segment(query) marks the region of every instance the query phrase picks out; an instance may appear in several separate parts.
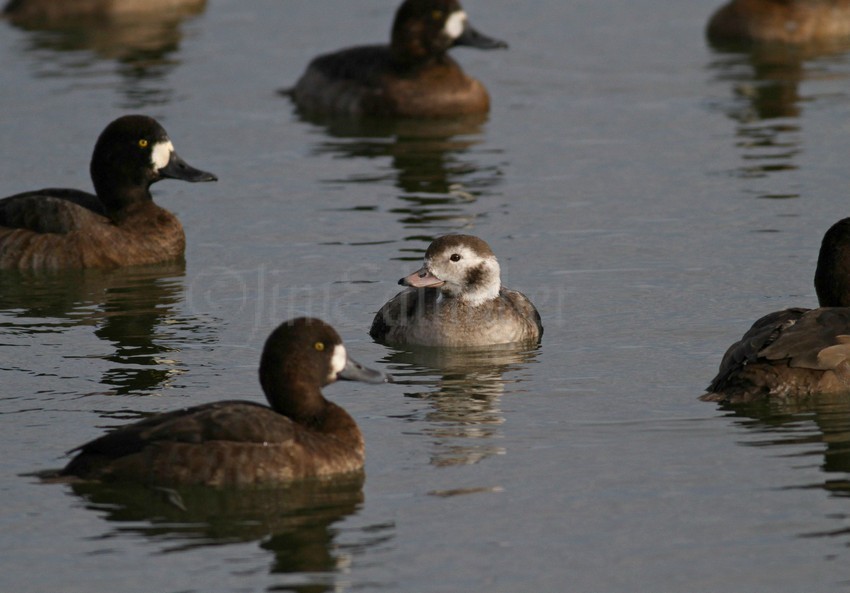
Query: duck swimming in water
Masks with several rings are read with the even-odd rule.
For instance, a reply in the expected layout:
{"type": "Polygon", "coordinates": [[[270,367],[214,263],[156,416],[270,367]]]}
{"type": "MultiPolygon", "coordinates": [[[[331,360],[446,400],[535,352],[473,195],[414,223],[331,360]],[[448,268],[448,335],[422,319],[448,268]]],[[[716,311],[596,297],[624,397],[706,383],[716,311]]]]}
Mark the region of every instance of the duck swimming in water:
{"type": "Polygon", "coordinates": [[[364,463],[364,441],[357,424],[345,410],[322,395],[321,388],[340,379],[380,383],[391,380],[386,374],[362,366],[349,357],[340,337],[331,326],[315,318],[297,318],[281,324],[266,340],[260,364],[260,382],[271,407],[249,401],[230,400],[196,406],[156,415],[112,431],[73,450],[76,455],[62,471],[62,475],[88,479],[126,481],[157,485],[186,485],[235,486],[280,483],[295,479],[315,477],[322,478],[360,471],[364,463]]]}
{"type": "Polygon", "coordinates": [[[834,224],[826,233],[821,244],[815,276],[815,286],[820,307],[815,309],[792,308],[770,313],[756,321],[740,340],[732,345],[724,355],[718,373],[700,400],[730,403],[746,402],[770,398],[779,399],[811,396],[820,393],[850,393],[850,217],[834,224]]]}
{"type": "Polygon", "coordinates": [[[791,45],[826,43],[842,39],[850,41],[850,0],[730,0],[713,14],[707,26],[707,36],[713,42],[780,43],[791,45]]]}
{"type": "Polygon", "coordinates": [[[90,164],[90,172],[97,195],[74,189],[44,189],[17,194],[0,200],[0,269],[51,270],[82,268],[106,268],[167,262],[182,258],[185,250],[185,235],[181,223],[173,214],[154,203],[149,189],[153,183],[168,178],[193,182],[218,180],[215,175],[190,166],[177,154],[164,128],[155,119],[142,115],[129,115],[117,119],[108,125],[98,138],[90,164]]]}
{"type": "Polygon", "coordinates": [[[446,52],[454,46],[466,46],[482,49],[507,48],[506,43],[483,35],[471,26],[465,13],[457,0],[405,0],[396,13],[389,45],[372,45],[349,48],[317,57],[309,65],[294,87],[287,92],[301,111],[311,115],[329,115],[428,118],[439,118],[483,114],[489,112],[490,102],[487,90],[479,81],[469,76],[446,52]]]}
{"type": "Polygon", "coordinates": [[[423,268],[398,281],[408,288],[398,294],[382,307],[373,320],[369,334],[377,341],[393,344],[412,344],[428,346],[482,346],[513,343],[539,343],[543,330],[539,312],[526,296],[501,285],[500,266],[490,246],[480,238],[469,235],[446,235],[433,241],[426,250],[423,268]]]}

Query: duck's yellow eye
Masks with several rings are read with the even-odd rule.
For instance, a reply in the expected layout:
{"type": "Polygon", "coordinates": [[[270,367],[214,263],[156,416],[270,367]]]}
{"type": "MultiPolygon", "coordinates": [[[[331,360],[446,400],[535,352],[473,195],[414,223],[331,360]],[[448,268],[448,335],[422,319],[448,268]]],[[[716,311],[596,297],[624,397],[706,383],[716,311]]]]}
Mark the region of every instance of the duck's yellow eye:
{"type": "Polygon", "coordinates": [[[140,139],[138,142],[139,147],[144,148],[146,148],[148,145],[148,140],[143,138],[144,139],[140,139]]]}
{"type": "Polygon", "coordinates": [[[433,20],[438,21],[442,19],[443,15],[443,11],[439,10],[435,10],[433,11],[432,12],[432,16],[433,20]]]}
{"type": "Polygon", "coordinates": [[[325,344],[322,342],[316,342],[314,345],[315,350],[319,351],[320,352],[324,350],[325,348],[325,344]]]}

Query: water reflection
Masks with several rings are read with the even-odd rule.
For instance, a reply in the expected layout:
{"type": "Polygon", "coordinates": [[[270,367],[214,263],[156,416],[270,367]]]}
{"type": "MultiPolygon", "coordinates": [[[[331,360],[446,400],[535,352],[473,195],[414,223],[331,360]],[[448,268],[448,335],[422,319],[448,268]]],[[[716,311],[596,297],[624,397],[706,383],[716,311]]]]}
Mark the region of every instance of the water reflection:
{"type": "Polygon", "coordinates": [[[130,533],[140,535],[152,541],[166,554],[209,546],[258,541],[260,547],[273,555],[269,573],[285,575],[285,586],[274,586],[275,590],[318,592],[336,590],[337,573],[349,565],[352,557],[364,549],[383,543],[393,537],[393,525],[387,524],[367,528],[356,544],[346,546],[335,542],[339,531],[331,526],[356,513],[363,501],[363,473],[354,476],[322,481],[306,480],[271,489],[224,489],[182,487],[178,489],[156,488],[135,485],[82,482],[70,484],[73,494],[83,499],[89,509],[103,513],[105,520],[118,524],[107,538],[130,533]]]}
{"type": "MultiPolygon", "coordinates": [[[[179,348],[169,345],[169,336],[176,328],[198,333],[205,329],[176,317],[175,309],[183,300],[185,267],[183,262],[107,271],[89,270],[55,274],[3,273],[0,297],[0,318],[5,340],[29,344],[36,340],[43,343],[45,334],[64,332],[74,326],[93,326],[95,335],[110,345],[110,353],[98,357],[115,364],[103,374],[100,382],[108,388],[106,393],[118,395],[151,393],[167,385],[182,369],[174,355],[179,348]]],[[[77,350],[61,354],[68,358],[94,356],[90,353],[77,350]]],[[[192,340],[202,342],[209,337],[200,335],[192,340]]]]}
{"type": "MultiPolygon", "coordinates": [[[[164,79],[179,62],[175,57],[182,37],[181,26],[185,19],[201,13],[205,9],[206,0],[197,0],[161,10],[127,15],[68,15],[61,12],[36,12],[22,11],[7,15],[9,23],[29,33],[24,51],[36,60],[36,76],[46,78],[71,78],[73,87],[83,86],[102,88],[104,76],[112,80],[113,72],[102,69],[103,62],[115,62],[119,78],[117,91],[124,98],[119,107],[133,109],[168,103],[172,99],[173,89],[164,79]]],[[[64,0],[53,4],[61,7],[64,0]]]]}
{"type": "MultiPolygon", "coordinates": [[[[846,498],[850,496],[850,400],[846,394],[828,395],[824,394],[796,402],[763,402],[744,405],[727,405],[721,407],[742,426],[756,433],[757,439],[745,443],[752,446],[782,448],[795,457],[817,458],[824,478],[816,483],[795,485],[790,488],[819,488],[834,496],[846,498]]],[[[846,544],[850,546],[850,515],[844,515],[845,526],[826,533],[803,533],[802,536],[833,536],[840,535],[847,538],[846,544]]]]}
{"type": "MultiPolygon", "coordinates": [[[[390,183],[402,192],[397,196],[402,204],[390,209],[398,218],[404,228],[418,234],[427,233],[427,242],[437,235],[470,228],[481,214],[475,213],[470,206],[500,183],[502,174],[499,165],[483,165],[473,154],[479,155],[486,115],[446,120],[365,120],[342,118],[302,118],[322,128],[326,138],[316,143],[314,154],[327,155],[348,159],[364,159],[378,161],[376,170],[343,178],[325,179],[329,183],[390,183]],[[379,161],[388,161],[389,165],[383,165],[379,161]]],[[[411,238],[421,243],[422,237],[417,235],[411,238]]]]}
{"type": "Polygon", "coordinates": [[[383,360],[398,383],[411,386],[413,390],[405,392],[405,396],[425,400],[431,405],[424,418],[409,418],[411,422],[426,422],[421,432],[433,438],[434,448],[430,462],[437,466],[450,466],[474,464],[494,455],[504,454],[504,448],[497,443],[500,436],[499,427],[505,422],[499,405],[505,390],[520,391],[518,385],[525,381],[522,371],[535,361],[538,349],[508,345],[501,345],[485,348],[453,349],[431,348],[417,348],[409,350],[393,349],[383,360]],[[505,378],[509,372],[512,378],[505,378]]]}
{"type": "MultiPolygon", "coordinates": [[[[715,55],[709,67],[715,72],[716,79],[731,86],[735,99],[719,105],[719,109],[737,123],[736,145],[741,151],[742,165],[737,172],[741,178],[764,178],[774,173],[798,169],[797,161],[802,149],[802,130],[799,120],[804,102],[811,99],[800,92],[802,82],[827,76],[822,65],[832,56],[839,56],[850,49],[850,42],[837,42],[802,45],[725,43],[712,43],[715,55]]],[[[800,195],[784,188],[782,192],[768,192],[759,197],[774,198],[794,198],[800,195]]]]}

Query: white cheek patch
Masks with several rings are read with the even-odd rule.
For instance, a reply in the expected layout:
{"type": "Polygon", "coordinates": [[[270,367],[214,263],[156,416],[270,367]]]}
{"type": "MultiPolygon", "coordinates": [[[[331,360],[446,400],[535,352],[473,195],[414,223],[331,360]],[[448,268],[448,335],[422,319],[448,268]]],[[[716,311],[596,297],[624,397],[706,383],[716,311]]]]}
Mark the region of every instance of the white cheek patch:
{"type": "Polygon", "coordinates": [[[342,344],[335,345],[331,360],[331,380],[336,380],[338,375],[345,368],[348,359],[346,349],[342,344]]]}
{"type": "Polygon", "coordinates": [[[444,29],[445,34],[451,39],[456,39],[461,36],[464,30],[467,18],[466,12],[461,10],[452,13],[448,18],[445,24],[444,29]]]}
{"type": "Polygon", "coordinates": [[[173,145],[171,141],[157,142],[152,149],[151,160],[153,166],[156,171],[163,169],[167,165],[174,150],[173,145]]]}
{"type": "Polygon", "coordinates": [[[467,263],[471,261],[476,262],[481,259],[473,250],[467,247],[463,246],[458,251],[462,258],[460,262],[467,262],[467,263]]]}

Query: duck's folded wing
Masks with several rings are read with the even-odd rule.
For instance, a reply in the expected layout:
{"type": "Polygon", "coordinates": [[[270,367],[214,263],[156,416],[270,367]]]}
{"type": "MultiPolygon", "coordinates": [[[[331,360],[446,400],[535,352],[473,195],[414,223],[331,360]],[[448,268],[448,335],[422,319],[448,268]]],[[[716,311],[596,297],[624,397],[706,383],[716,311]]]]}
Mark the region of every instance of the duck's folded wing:
{"type": "Polygon", "coordinates": [[[388,46],[362,46],[342,50],[315,58],[293,88],[287,92],[302,110],[308,113],[314,112],[319,113],[330,112],[356,114],[364,111],[375,112],[386,111],[390,99],[385,92],[382,83],[382,73],[392,71],[392,66],[388,46]]]}
{"type": "Polygon", "coordinates": [[[248,443],[280,443],[293,437],[292,424],[288,419],[265,406],[249,402],[223,401],[157,415],[116,429],[71,451],[86,454],[117,458],[135,453],[156,442],[202,443],[212,441],[228,441],[248,443]]]}
{"type": "Polygon", "coordinates": [[[320,73],[330,81],[338,80],[355,81],[368,86],[374,86],[380,81],[381,73],[391,69],[393,65],[391,54],[387,46],[378,44],[352,47],[316,57],[310,63],[308,70],[320,73]]]}
{"type": "Polygon", "coordinates": [[[767,360],[788,360],[789,366],[794,367],[821,370],[833,370],[839,365],[850,360],[850,308],[837,307],[814,309],[806,312],[792,325],[785,329],[759,352],[759,356],[767,360]]]}
{"type": "Polygon", "coordinates": [[[499,294],[504,297],[517,311],[521,318],[529,320],[535,324],[540,338],[543,334],[543,327],[541,317],[539,312],[530,300],[521,292],[502,287],[499,294]]]}
{"type": "Polygon", "coordinates": [[[426,310],[434,307],[439,292],[434,289],[407,288],[396,295],[380,309],[373,320],[369,333],[372,338],[379,341],[384,340],[392,329],[407,325],[412,321],[425,314],[426,310]]]}
{"type": "Polygon", "coordinates": [[[803,308],[791,308],[768,314],[756,321],[740,340],[732,344],[727,350],[723,357],[717,374],[708,387],[709,393],[721,390],[728,379],[745,365],[756,360],[763,355],[763,350],[773,343],[789,328],[793,326],[810,310],[803,308]]]}
{"type": "Polygon", "coordinates": [[[0,226],[30,230],[39,233],[53,233],[64,234],[86,226],[94,220],[103,221],[103,206],[95,195],[76,190],[64,189],[45,189],[16,195],[0,200],[0,226]]]}

